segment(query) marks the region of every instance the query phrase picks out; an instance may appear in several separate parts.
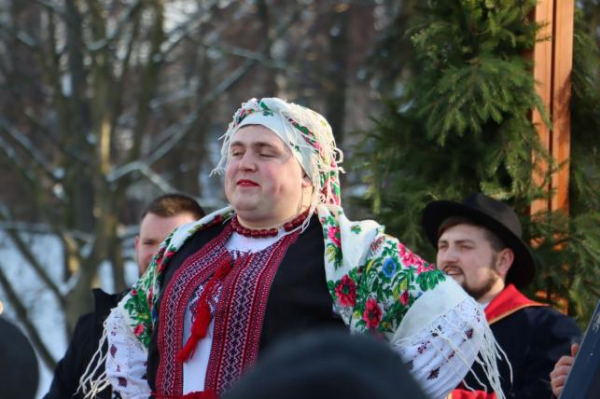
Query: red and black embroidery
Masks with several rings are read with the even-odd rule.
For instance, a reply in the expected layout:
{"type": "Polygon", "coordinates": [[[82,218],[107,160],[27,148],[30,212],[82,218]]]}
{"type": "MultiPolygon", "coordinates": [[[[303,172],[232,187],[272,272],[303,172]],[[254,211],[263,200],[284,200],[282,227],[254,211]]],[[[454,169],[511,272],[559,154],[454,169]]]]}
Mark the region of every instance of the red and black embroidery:
{"type": "Polygon", "coordinates": [[[170,309],[159,314],[158,349],[161,355],[161,360],[157,370],[156,389],[159,396],[179,395],[183,394],[183,364],[176,359],[183,346],[185,311],[201,294],[207,282],[223,262],[233,262],[233,268],[222,280],[218,289],[210,300],[211,313],[214,319],[214,329],[212,347],[206,376],[205,389],[221,393],[240,377],[243,371],[256,361],[266,306],[272,281],[288,247],[298,238],[298,233],[287,235],[268,248],[258,252],[244,255],[234,260],[223,244],[232,232],[229,224],[221,233],[193,255],[189,257],[177,271],[166,288],[161,303],[161,309],[170,309]]]}
{"type": "Polygon", "coordinates": [[[158,395],[181,395],[183,390],[183,364],[176,357],[183,347],[184,323],[187,306],[192,299],[201,293],[204,285],[213,274],[222,262],[231,261],[231,257],[223,244],[231,233],[231,229],[227,226],[220,234],[187,259],[177,271],[164,291],[161,307],[171,311],[159,313],[159,325],[157,345],[161,358],[156,377],[156,388],[158,395]]]}

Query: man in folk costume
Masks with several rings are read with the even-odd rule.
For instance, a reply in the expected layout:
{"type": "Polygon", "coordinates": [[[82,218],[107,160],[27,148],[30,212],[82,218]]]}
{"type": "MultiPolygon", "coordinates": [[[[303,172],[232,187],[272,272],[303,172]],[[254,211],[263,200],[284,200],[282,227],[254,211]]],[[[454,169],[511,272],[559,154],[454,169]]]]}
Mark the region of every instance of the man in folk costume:
{"type": "Polygon", "coordinates": [[[372,333],[385,339],[399,353],[428,394],[437,399],[445,396],[464,376],[475,359],[485,366],[497,388],[496,345],[479,305],[462,290],[458,284],[408,250],[398,240],[385,234],[383,227],[372,221],[349,222],[340,206],[339,172],[342,153],[336,146],[330,125],[319,113],[276,98],[250,99],[236,112],[223,139],[222,158],[214,172],[225,173],[225,190],[230,206],[209,215],[192,225],[177,229],[163,244],[147,272],[108,318],[105,333],[108,340],[107,379],[124,398],[209,398],[218,396],[234,384],[265,348],[286,334],[324,327],[343,327],[354,333],[372,333]]]}
{"type": "MultiPolygon", "coordinates": [[[[573,320],[544,304],[533,301],[518,291],[532,281],[535,271],[534,260],[529,248],[521,239],[522,229],[518,217],[512,209],[503,203],[479,193],[469,196],[461,203],[446,201],[436,201],[429,204],[423,211],[423,225],[427,235],[433,244],[437,246],[437,267],[452,277],[475,299],[485,307],[485,314],[497,341],[510,363],[501,363],[500,368],[502,389],[507,398],[552,398],[549,375],[556,361],[564,354],[568,354],[572,340],[580,336],[580,331],[573,320]]],[[[450,397],[454,399],[491,399],[497,397],[481,369],[475,367],[474,376],[469,376],[461,387],[453,391],[450,397]],[[465,386],[480,389],[466,391],[465,386]]]]}

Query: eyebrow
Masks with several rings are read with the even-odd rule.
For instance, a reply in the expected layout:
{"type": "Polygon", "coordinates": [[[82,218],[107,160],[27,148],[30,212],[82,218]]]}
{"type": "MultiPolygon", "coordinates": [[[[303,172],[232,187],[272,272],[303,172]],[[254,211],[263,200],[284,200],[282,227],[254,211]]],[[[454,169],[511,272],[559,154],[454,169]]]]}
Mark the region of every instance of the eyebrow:
{"type": "MultiPolygon", "coordinates": [[[[461,244],[467,243],[471,244],[475,244],[475,241],[470,239],[458,239],[460,240],[455,240],[454,243],[461,244]]],[[[438,241],[438,245],[441,243],[447,243],[450,241],[446,239],[441,239],[439,240],[438,241]]]]}

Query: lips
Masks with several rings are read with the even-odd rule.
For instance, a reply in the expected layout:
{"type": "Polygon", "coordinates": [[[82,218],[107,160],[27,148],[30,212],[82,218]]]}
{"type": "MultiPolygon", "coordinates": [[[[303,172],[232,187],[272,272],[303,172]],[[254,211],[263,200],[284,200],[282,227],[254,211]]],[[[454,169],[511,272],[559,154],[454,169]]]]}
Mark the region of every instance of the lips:
{"type": "Polygon", "coordinates": [[[258,183],[248,179],[241,179],[236,182],[237,186],[244,187],[255,187],[259,186],[258,183]]]}

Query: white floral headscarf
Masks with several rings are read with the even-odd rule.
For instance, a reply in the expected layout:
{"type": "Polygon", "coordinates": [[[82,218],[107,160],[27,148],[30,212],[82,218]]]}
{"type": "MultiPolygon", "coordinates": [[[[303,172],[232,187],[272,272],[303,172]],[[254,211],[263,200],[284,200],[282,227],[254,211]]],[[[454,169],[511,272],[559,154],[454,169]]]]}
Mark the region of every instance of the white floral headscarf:
{"type": "Polygon", "coordinates": [[[217,166],[211,173],[223,174],[228,163],[229,151],[232,138],[237,131],[244,126],[251,125],[261,125],[276,133],[290,149],[295,158],[311,180],[314,188],[311,201],[310,212],[312,214],[317,205],[341,205],[339,173],[344,171],[339,165],[343,159],[343,153],[336,146],[331,127],[322,115],[305,107],[276,98],[264,98],[260,100],[254,98],[242,104],[241,108],[236,111],[226,133],[222,136],[223,142],[221,153],[221,158],[217,166]]]}

